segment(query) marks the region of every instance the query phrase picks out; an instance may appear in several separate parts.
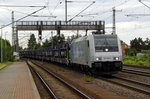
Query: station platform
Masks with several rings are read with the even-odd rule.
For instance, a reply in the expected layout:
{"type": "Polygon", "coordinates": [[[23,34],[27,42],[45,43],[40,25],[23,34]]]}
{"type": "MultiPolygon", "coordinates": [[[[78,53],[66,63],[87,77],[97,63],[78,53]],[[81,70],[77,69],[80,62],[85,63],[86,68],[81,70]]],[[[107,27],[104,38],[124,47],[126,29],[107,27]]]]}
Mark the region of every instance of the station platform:
{"type": "Polygon", "coordinates": [[[41,99],[36,86],[34,82],[33,78],[29,69],[26,63],[24,62],[14,62],[14,63],[1,70],[0,71],[0,99],[41,99]]]}

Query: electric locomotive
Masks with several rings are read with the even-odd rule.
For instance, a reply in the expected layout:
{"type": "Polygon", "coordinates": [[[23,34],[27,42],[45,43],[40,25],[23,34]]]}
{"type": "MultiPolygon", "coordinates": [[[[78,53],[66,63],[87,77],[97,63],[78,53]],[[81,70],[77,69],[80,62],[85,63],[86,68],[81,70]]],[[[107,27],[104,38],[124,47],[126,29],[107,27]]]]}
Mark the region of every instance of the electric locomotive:
{"type": "Polygon", "coordinates": [[[119,38],[115,35],[94,34],[92,35],[86,36],[78,38],[79,39],[73,40],[73,41],[71,45],[71,65],[79,67],[77,66],[79,65],[83,70],[87,70],[93,72],[91,73],[104,74],[113,74],[117,73],[117,72],[122,70],[122,57],[121,46],[119,38]]]}

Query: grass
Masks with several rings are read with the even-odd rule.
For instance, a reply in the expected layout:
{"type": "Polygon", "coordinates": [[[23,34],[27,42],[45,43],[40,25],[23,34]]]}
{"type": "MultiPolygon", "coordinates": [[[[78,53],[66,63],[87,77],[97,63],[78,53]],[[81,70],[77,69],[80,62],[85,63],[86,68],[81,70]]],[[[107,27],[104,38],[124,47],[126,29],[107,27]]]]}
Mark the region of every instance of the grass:
{"type": "Polygon", "coordinates": [[[63,69],[60,68],[59,71],[61,74],[71,74],[71,71],[63,69]]]}
{"type": "Polygon", "coordinates": [[[0,70],[9,65],[10,64],[12,64],[12,62],[3,62],[5,63],[0,63],[0,70]]]}
{"type": "Polygon", "coordinates": [[[123,63],[126,64],[136,65],[145,66],[150,66],[150,54],[146,54],[148,55],[138,56],[128,56],[123,58],[123,63]]]}
{"type": "Polygon", "coordinates": [[[86,82],[90,82],[94,81],[94,78],[90,76],[85,75],[82,77],[82,81],[83,80],[86,82]]]}

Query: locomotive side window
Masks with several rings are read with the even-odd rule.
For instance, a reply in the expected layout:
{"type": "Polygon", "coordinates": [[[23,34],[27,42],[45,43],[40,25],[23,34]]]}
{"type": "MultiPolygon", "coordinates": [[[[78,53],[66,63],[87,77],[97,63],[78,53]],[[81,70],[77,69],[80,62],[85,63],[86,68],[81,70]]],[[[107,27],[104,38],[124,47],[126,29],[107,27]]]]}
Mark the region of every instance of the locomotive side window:
{"type": "Polygon", "coordinates": [[[89,40],[87,40],[88,48],[89,46],[89,40]]]}
{"type": "Polygon", "coordinates": [[[94,37],[95,47],[95,51],[98,52],[117,52],[118,50],[118,46],[117,37],[113,36],[114,37],[110,37],[106,36],[108,37],[104,36],[96,36],[94,37]]]}

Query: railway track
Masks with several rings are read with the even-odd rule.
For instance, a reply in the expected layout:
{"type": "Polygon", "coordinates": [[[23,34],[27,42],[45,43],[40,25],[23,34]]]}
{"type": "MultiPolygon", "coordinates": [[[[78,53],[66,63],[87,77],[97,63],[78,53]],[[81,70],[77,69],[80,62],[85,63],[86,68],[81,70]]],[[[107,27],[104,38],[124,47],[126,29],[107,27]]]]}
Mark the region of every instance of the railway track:
{"type": "Polygon", "coordinates": [[[150,95],[150,84],[145,83],[133,80],[129,79],[116,76],[112,76],[112,78],[108,78],[100,77],[100,79],[101,79],[108,82],[118,85],[119,85],[126,88],[139,92],[147,95],[150,95]]]}
{"type": "Polygon", "coordinates": [[[136,68],[146,69],[150,69],[150,65],[149,67],[147,66],[139,66],[135,65],[123,64],[123,66],[136,68]]]}
{"type": "MultiPolygon", "coordinates": [[[[56,75],[50,71],[41,66],[40,64],[37,64],[33,62],[31,63],[37,66],[42,69],[42,70],[46,72],[56,79],[65,86],[70,89],[71,92],[75,92],[73,93],[75,94],[80,98],[87,99],[91,99],[91,97],[90,97],[79,90],[64,80],[56,75]]],[[[58,98],[54,93],[54,92],[52,93],[56,96],[52,99],[57,99],[58,98]]],[[[49,86],[47,85],[46,85],[47,87],[49,86]]],[[[51,92],[50,90],[49,92],[51,92]]],[[[62,94],[63,94],[63,93],[62,92],[62,94]]]]}
{"type": "Polygon", "coordinates": [[[123,69],[122,72],[134,74],[143,76],[150,77],[150,73],[149,72],[145,72],[140,70],[126,69],[123,69]]]}
{"type": "MultiPolygon", "coordinates": [[[[127,88],[135,91],[141,93],[148,95],[150,95],[150,84],[142,82],[135,80],[125,78],[117,76],[113,76],[110,80],[110,77],[109,79],[101,77],[99,78],[101,79],[114,84],[127,88]]],[[[41,64],[37,64],[35,65],[39,65],[41,64]]]]}
{"type": "Polygon", "coordinates": [[[127,64],[123,65],[124,67],[122,71],[122,72],[134,74],[143,76],[150,77],[150,74],[149,70],[150,72],[150,67],[146,67],[133,65],[125,65],[127,64]]]}
{"type": "Polygon", "coordinates": [[[30,70],[32,70],[40,80],[41,81],[43,85],[46,89],[49,95],[49,97],[50,95],[52,99],[59,99],[57,97],[48,85],[44,80],[40,74],[27,62],[28,66],[29,66],[30,70]]]}

